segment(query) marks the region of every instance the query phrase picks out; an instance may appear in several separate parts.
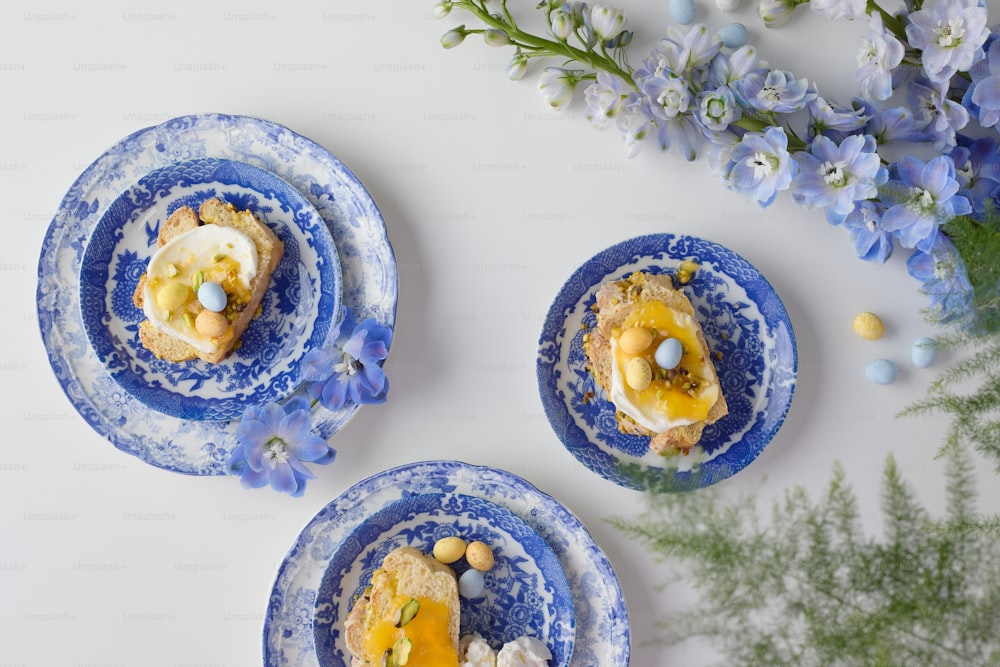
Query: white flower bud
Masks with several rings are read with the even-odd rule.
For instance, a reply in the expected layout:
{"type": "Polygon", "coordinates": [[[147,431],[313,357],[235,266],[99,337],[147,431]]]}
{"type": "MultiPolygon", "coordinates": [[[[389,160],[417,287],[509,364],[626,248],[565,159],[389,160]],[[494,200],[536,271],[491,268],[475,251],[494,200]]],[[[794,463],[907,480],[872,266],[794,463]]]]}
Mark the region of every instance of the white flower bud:
{"type": "Polygon", "coordinates": [[[625,14],[623,10],[613,8],[601,5],[595,5],[591,10],[590,16],[592,29],[601,40],[607,40],[615,38],[621,31],[625,22],[625,14]]]}
{"type": "Polygon", "coordinates": [[[464,40],[467,34],[463,25],[448,31],[441,36],[441,45],[447,49],[453,48],[461,44],[464,40]]]}
{"type": "Polygon", "coordinates": [[[526,74],[528,58],[519,51],[511,58],[506,69],[506,74],[509,80],[514,81],[520,80],[526,74]]]}
{"type": "Polygon", "coordinates": [[[511,41],[505,31],[497,29],[487,29],[483,34],[485,43],[490,46],[503,46],[510,45],[511,41]]]}
{"type": "Polygon", "coordinates": [[[552,34],[558,39],[565,42],[573,33],[574,27],[574,23],[572,15],[562,10],[554,10],[550,16],[552,34]]]}
{"type": "Polygon", "coordinates": [[[449,15],[452,9],[453,5],[451,0],[443,0],[434,6],[433,13],[434,17],[440,19],[449,15]]]}

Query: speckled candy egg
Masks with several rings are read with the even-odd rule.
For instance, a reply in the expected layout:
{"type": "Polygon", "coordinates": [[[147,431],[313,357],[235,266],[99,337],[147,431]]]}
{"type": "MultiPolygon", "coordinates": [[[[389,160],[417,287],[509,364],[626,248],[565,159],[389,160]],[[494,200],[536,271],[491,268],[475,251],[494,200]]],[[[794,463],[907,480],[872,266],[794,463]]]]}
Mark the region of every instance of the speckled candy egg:
{"type": "Polygon", "coordinates": [[[663,340],[656,349],[654,356],[657,365],[664,369],[670,370],[675,368],[680,363],[683,353],[683,349],[682,345],[678,339],[670,337],[663,340]]]}
{"type": "Polygon", "coordinates": [[[718,34],[722,42],[725,47],[735,49],[746,45],[748,38],[748,33],[746,27],[741,23],[735,22],[719,27],[718,34]]]}
{"type": "Polygon", "coordinates": [[[225,310],[227,303],[227,296],[221,285],[215,282],[210,281],[206,281],[198,288],[198,299],[204,308],[210,311],[219,312],[225,310]]]}
{"type": "Polygon", "coordinates": [[[472,599],[480,597],[483,593],[485,589],[485,579],[483,573],[477,569],[469,568],[459,577],[458,584],[459,593],[463,598],[472,599]]]}
{"type": "Polygon", "coordinates": [[[896,364],[890,360],[886,359],[876,359],[868,364],[865,369],[865,374],[868,380],[876,384],[883,385],[887,385],[892,383],[896,380],[898,372],[896,364]]]}
{"type": "Polygon", "coordinates": [[[883,322],[879,316],[871,312],[860,312],[854,319],[853,324],[853,328],[856,334],[865,339],[870,340],[876,340],[880,338],[884,335],[885,329],[883,322]]]}

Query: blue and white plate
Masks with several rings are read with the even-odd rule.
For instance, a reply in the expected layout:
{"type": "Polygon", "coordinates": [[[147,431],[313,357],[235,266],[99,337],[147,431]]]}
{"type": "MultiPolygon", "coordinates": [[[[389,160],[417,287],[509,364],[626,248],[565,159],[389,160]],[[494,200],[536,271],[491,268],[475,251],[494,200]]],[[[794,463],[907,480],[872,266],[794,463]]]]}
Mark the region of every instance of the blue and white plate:
{"type": "MultiPolygon", "coordinates": [[[[263,630],[264,666],[269,667],[316,667],[343,664],[343,654],[317,641],[317,627],[321,634],[346,612],[349,597],[366,575],[356,573],[358,566],[366,571],[384,556],[385,541],[401,543],[410,538],[402,534],[410,520],[393,518],[393,503],[419,497],[414,507],[443,507],[449,517],[443,530],[453,531],[455,521],[462,530],[480,530],[476,514],[484,509],[472,510],[463,497],[474,497],[501,507],[524,522],[552,550],[568,585],[576,620],[571,659],[573,667],[599,667],[628,665],[630,652],[629,616],[619,583],[611,564],[583,524],[560,503],[521,478],[506,471],[454,461],[428,461],[403,465],[374,475],[355,484],[323,508],[303,529],[278,568],[267,606],[263,630]],[[331,565],[342,554],[347,561],[351,552],[361,554],[349,564],[350,582],[344,577],[339,589],[329,581],[331,565]]],[[[572,629],[562,626],[547,629],[560,639],[551,649],[564,644],[572,629]]],[[[492,529],[498,534],[523,532],[511,522],[492,529]]],[[[421,544],[430,543],[429,531],[420,528],[413,539],[421,544]]],[[[481,622],[467,618],[462,629],[476,627],[481,622]]],[[[513,544],[508,542],[495,551],[502,554],[513,544]]],[[[545,574],[546,580],[560,578],[554,574],[545,574]]],[[[536,563],[543,562],[545,556],[534,556],[536,563]]],[[[487,578],[488,588],[498,582],[487,578]]],[[[437,511],[419,510],[417,514],[437,511]]]]}
{"type": "Polygon", "coordinates": [[[742,470],[756,458],[779,430],[790,406],[796,382],[797,354],[793,329],[783,304],[767,280],[745,259],[718,244],[690,236],[658,234],[633,238],[600,252],[584,264],[567,280],[549,309],[540,338],[536,371],[540,393],[548,420],[567,449],[589,469],[627,488],[682,491],[714,484],[742,470]],[[694,260],[699,266],[692,280],[681,288],[692,303],[710,349],[721,356],[714,361],[730,413],[705,429],[700,443],[684,456],[663,457],[648,450],[649,438],[618,432],[614,407],[588,370],[582,337],[597,324],[594,307],[598,288],[608,281],[625,279],[635,271],[672,274],[683,260],[694,260]]]}
{"type": "MultiPolygon", "coordinates": [[[[79,274],[84,251],[94,229],[114,199],[149,173],[175,163],[209,157],[241,162],[267,170],[299,191],[320,214],[332,235],[342,268],[342,301],[360,319],[372,317],[384,326],[394,326],[398,289],[397,265],[383,219],[374,201],[354,174],[324,147],[284,127],[265,120],[241,116],[209,114],[180,117],[136,132],[109,148],[78,177],[63,199],[45,235],[39,259],[37,299],[40,330],[52,369],[72,405],[97,433],[109,439],[114,446],[154,466],[186,474],[224,475],[227,455],[236,445],[236,422],[185,420],[152,410],[121,387],[92,348],[80,315],[79,274]]],[[[333,413],[318,405],[314,410],[314,427],[322,437],[329,438],[353,417],[359,406],[353,405],[333,413]]]]}
{"type": "Polygon", "coordinates": [[[215,158],[207,158],[171,164],[148,173],[115,200],[96,224],[84,253],[80,275],[81,318],[95,351],[110,373],[128,393],[155,410],[183,419],[228,420],[238,418],[247,406],[283,400],[301,384],[300,361],[307,352],[324,343],[341,299],[341,267],[334,243],[326,224],[312,205],[295,189],[269,172],[248,164],[215,158]],[[261,303],[261,311],[241,337],[241,345],[223,361],[214,365],[200,360],[177,363],[158,359],[140,342],[137,329],[146,316],[133,303],[132,294],[155,248],[160,225],[176,210],[185,205],[195,209],[212,196],[255,214],[284,242],[284,252],[261,303]]]}
{"type": "MultiPolygon", "coordinates": [[[[486,586],[483,597],[470,600],[461,597],[461,636],[477,632],[495,649],[523,635],[538,637],[553,652],[552,667],[568,667],[572,653],[575,631],[575,618],[572,595],[560,562],[548,544],[525,522],[508,510],[483,498],[456,493],[412,495],[391,503],[364,520],[335,550],[319,589],[314,620],[314,637],[320,664],[326,667],[349,667],[351,659],[343,638],[343,624],[355,600],[371,582],[372,576],[389,552],[398,547],[410,545],[430,555],[437,540],[446,536],[457,536],[467,541],[479,540],[490,546],[495,556],[495,566],[485,574],[486,586]]],[[[468,567],[463,558],[452,566],[460,576],[468,567]]]]}

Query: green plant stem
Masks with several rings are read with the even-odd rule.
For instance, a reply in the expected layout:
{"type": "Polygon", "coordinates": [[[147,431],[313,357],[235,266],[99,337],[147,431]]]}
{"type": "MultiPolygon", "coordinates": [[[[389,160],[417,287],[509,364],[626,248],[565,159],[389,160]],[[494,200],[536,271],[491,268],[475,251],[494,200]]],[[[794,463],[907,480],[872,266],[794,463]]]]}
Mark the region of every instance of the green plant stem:
{"type": "Polygon", "coordinates": [[[883,25],[893,33],[895,37],[905,44],[907,40],[905,32],[905,26],[901,20],[886,11],[874,0],[867,0],[866,10],[868,14],[878,13],[882,17],[883,25]]]}
{"type": "MultiPolygon", "coordinates": [[[[454,7],[464,9],[473,14],[487,26],[504,31],[515,45],[524,47],[537,51],[543,50],[555,55],[560,55],[574,61],[579,62],[595,70],[602,70],[619,77],[634,89],[637,88],[630,73],[625,70],[612,60],[593,52],[577,48],[565,42],[550,40],[520,30],[512,19],[505,20],[498,15],[490,13],[485,7],[478,4],[473,0],[460,0],[454,3],[454,7]]],[[[503,7],[504,14],[508,16],[505,1],[503,7]]]]}

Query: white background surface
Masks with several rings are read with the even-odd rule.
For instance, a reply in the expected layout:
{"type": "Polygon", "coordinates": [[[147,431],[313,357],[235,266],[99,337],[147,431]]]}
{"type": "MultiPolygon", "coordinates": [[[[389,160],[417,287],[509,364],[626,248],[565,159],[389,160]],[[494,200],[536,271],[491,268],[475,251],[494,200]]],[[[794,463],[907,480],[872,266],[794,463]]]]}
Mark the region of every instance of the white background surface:
{"type": "MultiPolygon", "coordinates": [[[[783,197],[764,210],[727,191],[702,162],[691,164],[649,146],[635,159],[624,158],[615,135],[590,129],[579,101],[563,114],[549,111],[535,90],[535,75],[513,84],[502,75],[510,50],[486,48],[476,37],[452,52],[439,47],[439,35],[466,18],[433,19],[431,1],[220,3],[16,2],[0,10],[0,199],[3,203],[5,239],[0,248],[5,320],[0,358],[3,436],[0,467],[0,665],[246,666],[260,663],[262,620],[275,569],[305,522],[354,481],[401,462],[452,458],[511,470],[560,500],[586,524],[615,566],[631,613],[634,665],[704,665],[715,655],[699,642],[667,650],[644,645],[656,617],[686,607],[689,594],[656,587],[683,573],[624,540],[604,519],[640,511],[644,497],[592,474],[567,452],[546,423],[535,381],[535,350],[546,309],[564,281],[586,258],[626,238],[650,232],[688,233],[713,240],[743,255],[770,279],[790,313],[799,346],[799,381],[791,412],[778,436],[749,468],[718,486],[726,496],[759,491],[763,503],[799,483],[818,494],[839,460],[857,492],[867,529],[879,531],[879,478],[890,452],[933,512],[941,510],[944,465],[934,459],[945,425],[941,420],[893,417],[897,411],[922,395],[935,370],[917,371],[908,364],[911,341],[930,332],[918,312],[924,304],[900,254],[883,267],[857,261],[846,233],[783,197]],[[254,115],[282,124],[332,150],[365,183],[383,212],[399,266],[400,294],[395,340],[386,369],[392,383],[389,404],[364,410],[332,440],[338,456],[297,500],[266,490],[244,491],[235,478],[189,478],[155,469],[116,450],[78,417],[50,370],[38,331],[35,302],[37,259],[43,235],[65,191],[88,164],[119,138],[172,117],[203,111],[254,115]],[[869,343],[851,333],[851,319],[860,309],[880,312],[889,327],[885,339],[869,343]],[[900,361],[901,378],[888,388],[864,381],[863,365],[881,355],[900,361]]],[[[847,101],[862,24],[830,22],[804,10],[783,30],[766,32],[749,4],[729,18],[701,1],[698,17],[714,28],[731,19],[744,20],[766,60],[815,81],[823,95],[847,101]]],[[[631,52],[635,64],[667,29],[667,2],[625,4],[637,36],[631,52]]],[[[1000,487],[989,464],[980,465],[981,510],[1000,510],[1000,487]]]]}

